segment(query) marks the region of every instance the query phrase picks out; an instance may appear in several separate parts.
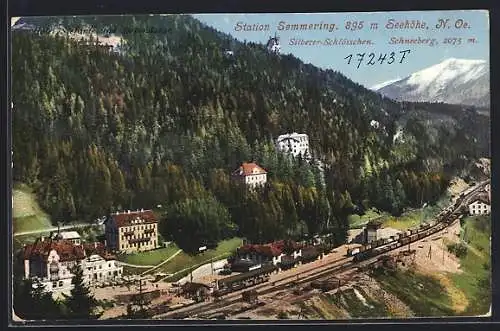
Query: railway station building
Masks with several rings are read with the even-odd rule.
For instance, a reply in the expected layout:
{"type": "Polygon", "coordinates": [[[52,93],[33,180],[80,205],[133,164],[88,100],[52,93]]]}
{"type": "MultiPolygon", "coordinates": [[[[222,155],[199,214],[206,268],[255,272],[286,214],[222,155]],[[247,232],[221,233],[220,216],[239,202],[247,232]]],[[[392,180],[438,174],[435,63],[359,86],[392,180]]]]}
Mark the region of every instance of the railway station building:
{"type": "MultiPolygon", "coordinates": [[[[237,249],[237,260],[249,260],[256,264],[271,263],[274,265],[280,264],[285,256],[288,256],[293,259],[296,259],[302,255],[302,248],[299,244],[290,241],[286,242],[282,240],[277,242],[261,245],[246,244],[237,249]]],[[[290,259],[284,258],[288,261],[290,259]]]]}

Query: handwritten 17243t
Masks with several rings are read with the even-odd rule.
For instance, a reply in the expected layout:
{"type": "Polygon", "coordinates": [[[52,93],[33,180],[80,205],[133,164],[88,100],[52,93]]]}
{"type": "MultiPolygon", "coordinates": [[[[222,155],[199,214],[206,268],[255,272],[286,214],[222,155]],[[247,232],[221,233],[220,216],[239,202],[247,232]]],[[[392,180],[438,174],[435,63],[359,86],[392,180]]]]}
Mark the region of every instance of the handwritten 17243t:
{"type": "Polygon", "coordinates": [[[383,64],[385,63],[390,65],[396,62],[401,63],[406,59],[406,55],[410,53],[410,50],[398,51],[398,55],[396,52],[384,53],[379,53],[377,58],[376,53],[364,53],[350,54],[344,58],[349,66],[352,63],[357,63],[357,68],[359,68],[364,61],[366,66],[367,65],[383,64]]]}

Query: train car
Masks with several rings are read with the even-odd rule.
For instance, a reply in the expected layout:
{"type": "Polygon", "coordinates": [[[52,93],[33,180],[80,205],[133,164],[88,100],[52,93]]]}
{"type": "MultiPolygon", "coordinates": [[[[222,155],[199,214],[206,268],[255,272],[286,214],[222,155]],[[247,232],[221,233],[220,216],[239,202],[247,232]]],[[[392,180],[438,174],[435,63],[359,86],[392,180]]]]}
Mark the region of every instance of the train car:
{"type": "Polygon", "coordinates": [[[320,253],[316,247],[312,246],[309,246],[302,249],[302,254],[299,258],[302,263],[308,263],[314,261],[319,257],[320,253]]]}
{"type": "Polygon", "coordinates": [[[352,256],[360,252],[360,248],[358,247],[356,248],[349,248],[347,252],[348,257],[349,256],[352,256]]]}
{"type": "Polygon", "coordinates": [[[251,271],[233,276],[228,277],[221,279],[217,281],[217,290],[216,297],[224,294],[251,286],[268,281],[271,273],[275,272],[278,268],[272,264],[264,264],[266,265],[257,266],[253,267],[251,271]]]}
{"type": "Polygon", "coordinates": [[[410,237],[407,237],[400,239],[400,243],[403,245],[405,245],[409,243],[410,241],[410,237]]]}

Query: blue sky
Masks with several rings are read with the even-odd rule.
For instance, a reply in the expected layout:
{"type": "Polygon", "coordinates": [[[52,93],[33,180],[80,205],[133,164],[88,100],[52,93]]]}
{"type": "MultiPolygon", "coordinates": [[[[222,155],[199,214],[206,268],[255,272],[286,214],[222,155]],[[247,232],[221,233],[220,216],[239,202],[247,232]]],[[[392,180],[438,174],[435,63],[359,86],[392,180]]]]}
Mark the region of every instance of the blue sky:
{"type": "Polygon", "coordinates": [[[489,60],[489,19],[487,11],[418,11],[412,12],[346,13],[292,14],[197,14],[193,16],[218,30],[229,34],[237,39],[263,43],[276,32],[280,38],[282,55],[291,53],[305,62],[324,68],[330,68],[341,72],[352,80],[368,87],[386,81],[405,77],[414,72],[438,63],[448,58],[473,59],[489,60]],[[350,54],[375,52],[376,59],[382,54],[402,51],[407,49],[411,50],[402,63],[384,64],[376,64],[372,66],[362,65],[358,68],[354,58],[349,66],[344,58],[350,54]],[[291,45],[290,40],[295,38],[307,40],[344,39],[342,38],[372,40],[373,45],[346,45],[342,46],[310,45],[291,45]],[[338,29],[331,32],[327,30],[287,31],[277,29],[281,21],[291,24],[304,24],[335,23],[338,29]],[[437,46],[419,45],[389,45],[390,37],[417,38],[435,38],[438,42],[437,46]],[[399,22],[407,20],[418,20],[425,22],[429,28],[421,30],[413,29],[386,29],[385,26],[390,18],[399,22]],[[235,27],[238,22],[249,24],[269,24],[270,31],[235,31],[235,27]],[[363,29],[358,31],[349,31],[345,29],[345,21],[364,21],[363,29]],[[449,19],[450,28],[436,29],[439,18],[449,19]],[[443,43],[445,38],[461,38],[461,45],[448,45],[443,43]],[[459,18],[470,24],[468,28],[455,28],[454,24],[459,18]],[[370,30],[369,25],[374,22],[378,23],[378,30],[370,30]],[[466,42],[473,36],[477,42],[473,44],[466,42]]]}

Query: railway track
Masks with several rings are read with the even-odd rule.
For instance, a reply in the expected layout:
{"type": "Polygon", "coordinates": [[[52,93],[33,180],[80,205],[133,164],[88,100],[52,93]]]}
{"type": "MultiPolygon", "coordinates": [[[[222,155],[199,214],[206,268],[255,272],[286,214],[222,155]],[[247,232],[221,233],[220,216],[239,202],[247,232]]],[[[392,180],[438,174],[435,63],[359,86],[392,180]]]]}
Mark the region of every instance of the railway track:
{"type": "MultiPolygon", "coordinates": [[[[226,308],[231,305],[242,301],[241,293],[250,289],[256,290],[258,295],[264,295],[280,291],[290,287],[304,284],[327,277],[330,279],[336,276],[331,273],[338,274],[349,270],[353,268],[359,268],[375,262],[381,256],[410,244],[419,242],[446,229],[455,222],[456,218],[448,221],[446,226],[441,228],[437,228],[438,224],[445,222],[438,222],[431,228],[426,230],[426,235],[415,240],[405,243],[400,242],[396,245],[392,242],[385,245],[378,246],[377,249],[381,248],[390,247],[381,253],[371,256],[365,260],[357,262],[353,262],[353,257],[347,257],[338,259],[327,265],[314,269],[308,269],[294,275],[287,276],[273,282],[261,284],[232,292],[215,302],[194,304],[171,311],[157,316],[156,318],[174,318],[195,317],[208,312],[216,311],[221,308],[226,308]],[[433,228],[437,231],[431,231],[433,228]]],[[[480,184],[465,195],[456,206],[453,207],[447,215],[451,217],[457,213],[464,204],[472,199],[475,194],[486,186],[490,181],[488,180],[480,184]]]]}

